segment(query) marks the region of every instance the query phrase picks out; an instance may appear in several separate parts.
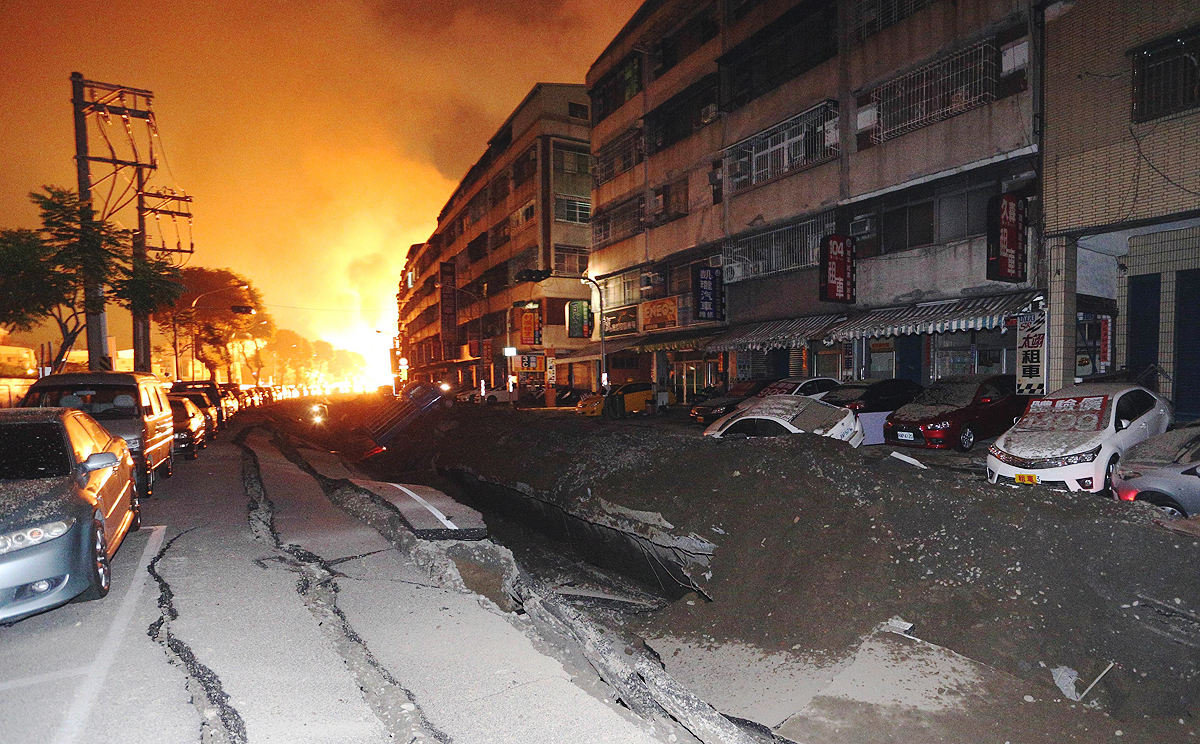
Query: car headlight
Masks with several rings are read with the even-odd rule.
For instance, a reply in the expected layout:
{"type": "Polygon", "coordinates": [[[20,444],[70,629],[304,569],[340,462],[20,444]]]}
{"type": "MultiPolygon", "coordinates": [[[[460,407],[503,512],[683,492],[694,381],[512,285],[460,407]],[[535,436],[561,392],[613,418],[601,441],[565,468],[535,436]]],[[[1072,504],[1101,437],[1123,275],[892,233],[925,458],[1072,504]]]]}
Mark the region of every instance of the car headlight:
{"type": "Polygon", "coordinates": [[[720,415],[724,414],[728,412],[731,406],[722,406],[712,409],[711,414],[714,415],[720,415]]]}
{"type": "Polygon", "coordinates": [[[0,535],[0,554],[8,553],[48,541],[65,534],[73,525],[75,521],[72,517],[67,519],[29,527],[0,535]]]}
{"type": "Polygon", "coordinates": [[[943,430],[948,429],[951,425],[951,421],[941,421],[934,423],[930,424],[926,424],[923,428],[931,430],[943,430]]]}

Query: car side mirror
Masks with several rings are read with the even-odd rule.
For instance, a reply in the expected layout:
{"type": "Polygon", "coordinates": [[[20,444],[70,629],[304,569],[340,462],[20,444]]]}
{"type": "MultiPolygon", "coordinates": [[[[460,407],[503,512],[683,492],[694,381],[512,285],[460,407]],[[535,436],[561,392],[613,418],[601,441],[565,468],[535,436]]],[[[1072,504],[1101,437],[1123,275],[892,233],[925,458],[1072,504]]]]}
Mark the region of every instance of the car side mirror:
{"type": "Polygon", "coordinates": [[[119,460],[116,454],[109,452],[98,452],[91,455],[83,462],[82,469],[84,473],[88,473],[106,468],[115,467],[119,464],[119,460]]]}
{"type": "Polygon", "coordinates": [[[1117,431],[1120,431],[1129,428],[1132,422],[1127,419],[1119,419],[1117,426],[1117,431]]]}

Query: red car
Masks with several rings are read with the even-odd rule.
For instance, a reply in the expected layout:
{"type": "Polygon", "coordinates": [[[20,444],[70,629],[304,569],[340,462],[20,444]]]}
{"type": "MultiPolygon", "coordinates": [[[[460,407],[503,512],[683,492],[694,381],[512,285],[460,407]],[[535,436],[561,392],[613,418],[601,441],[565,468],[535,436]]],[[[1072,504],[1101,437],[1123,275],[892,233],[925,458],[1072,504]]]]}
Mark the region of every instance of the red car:
{"type": "Polygon", "coordinates": [[[969,451],[978,440],[999,435],[1007,431],[1026,409],[1030,396],[1016,395],[1014,375],[956,375],[937,381],[908,404],[890,413],[884,425],[884,438],[886,443],[910,446],[936,448],[958,447],[962,451],[969,451]]]}

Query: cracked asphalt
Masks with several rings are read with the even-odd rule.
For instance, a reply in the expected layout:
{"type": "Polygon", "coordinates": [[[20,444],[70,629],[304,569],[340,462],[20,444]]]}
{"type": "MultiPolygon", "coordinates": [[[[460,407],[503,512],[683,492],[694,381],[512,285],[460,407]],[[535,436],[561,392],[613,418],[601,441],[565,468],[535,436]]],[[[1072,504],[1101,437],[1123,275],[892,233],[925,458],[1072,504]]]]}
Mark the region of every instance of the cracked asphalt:
{"type": "Polygon", "coordinates": [[[578,684],[524,617],[501,611],[493,602],[464,589],[450,559],[431,557],[427,548],[395,534],[390,538],[332,502],[316,477],[288,459],[249,415],[194,462],[177,462],[174,477],[156,487],[157,497],[144,504],[144,530],[130,535],[114,560],[115,583],[103,601],[71,604],[0,630],[0,744],[35,742],[229,742],[347,742],[658,742],[652,731],[591,686],[578,684]]]}

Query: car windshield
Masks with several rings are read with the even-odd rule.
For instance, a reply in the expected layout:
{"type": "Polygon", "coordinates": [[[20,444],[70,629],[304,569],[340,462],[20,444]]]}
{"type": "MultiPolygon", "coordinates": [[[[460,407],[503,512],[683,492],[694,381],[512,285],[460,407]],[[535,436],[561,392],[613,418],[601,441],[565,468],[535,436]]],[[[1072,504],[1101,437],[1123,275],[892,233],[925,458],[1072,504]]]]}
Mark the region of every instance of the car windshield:
{"type": "Polygon", "coordinates": [[[1015,431],[1064,431],[1095,432],[1104,429],[1107,423],[1110,400],[1109,396],[1084,396],[1037,400],[1031,402],[1028,410],[1015,426],[1015,431]]]}
{"type": "Polygon", "coordinates": [[[41,387],[30,391],[30,407],[61,407],[77,409],[88,413],[98,420],[111,419],[129,419],[136,418],[140,415],[139,392],[136,386],[86,384],[88,385],[65,385],[41,387]]]}
{"type": "Polygon", "coordinates": [[[729,389],[726,395],[728,397],[749,397],[754,391],[757,383],[753,381],[741,381],[733,384],[729,389]]]}
{"type": "Polygon", "coordinates": [[[58,477],[70,474],[71,462],[60,427],[54,422],[24,422],[0,424],[0,480],[22,480],[58,477]]]}
{"type": "Polygon", "coordinates": [[[916,397],[913,402],[917,404],[931,406],[949,406],[957,408],[965,407],[973,402],[975,394],[979,386],[975,383],[943,383],[939,382],[925,390],[916,397]]]}
{"type": "Polygon", "coordinates": [[[841,385],[827,393],[823,400],[828,403],[836,405],[840,405],[858,400],[866,393],[867,386],[859,385],[841,385]]]}

